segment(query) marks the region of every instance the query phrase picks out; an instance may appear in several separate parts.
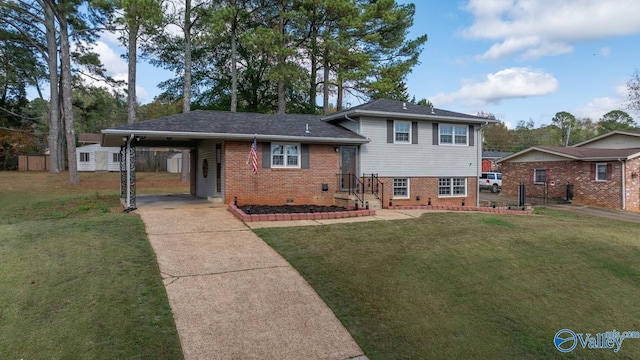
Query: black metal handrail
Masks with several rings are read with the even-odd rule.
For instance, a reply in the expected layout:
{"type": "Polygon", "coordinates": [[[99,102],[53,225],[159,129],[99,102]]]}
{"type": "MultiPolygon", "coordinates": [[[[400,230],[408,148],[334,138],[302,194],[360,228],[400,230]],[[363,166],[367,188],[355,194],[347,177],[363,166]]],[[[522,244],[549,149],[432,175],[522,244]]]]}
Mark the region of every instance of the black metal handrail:
{"type": "Polygon", "coordinates": [[[338,188],[342,191],[347,191],[349,195],[354,195],[356,199],[356,208],[359,204],[363,207],[365,206],[364,195],[364,190],[365,186],[363,181],[356,174],[350,173],[341,173],[337,175],[338,188]]]}
{"type": "MultiPolygon", "coordinates": [[[[379,180],[378,174],[372,174],[363,174],[362,179],[366,179],[367,185],[370,191],[377,199],[381,201],[382,206],[384,207],[384,183],[379,180]]],[[[364,193],[364,188],[363,191],[364,193]]]]}

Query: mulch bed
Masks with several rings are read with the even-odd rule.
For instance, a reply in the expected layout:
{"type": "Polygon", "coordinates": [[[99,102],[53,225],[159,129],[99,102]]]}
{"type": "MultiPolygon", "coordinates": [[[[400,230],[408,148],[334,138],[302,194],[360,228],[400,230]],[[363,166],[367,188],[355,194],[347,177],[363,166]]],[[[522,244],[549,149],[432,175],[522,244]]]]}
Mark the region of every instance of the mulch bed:
{"type": "Polygon", "coordinates": [[[244,205],[237,207],[247,215],[258,214],[282,214],[305,213],[339,212],[348,210],[346,208],[337,206],[300,205],[286,205],[278,206],[256,205],[244,205]]]}

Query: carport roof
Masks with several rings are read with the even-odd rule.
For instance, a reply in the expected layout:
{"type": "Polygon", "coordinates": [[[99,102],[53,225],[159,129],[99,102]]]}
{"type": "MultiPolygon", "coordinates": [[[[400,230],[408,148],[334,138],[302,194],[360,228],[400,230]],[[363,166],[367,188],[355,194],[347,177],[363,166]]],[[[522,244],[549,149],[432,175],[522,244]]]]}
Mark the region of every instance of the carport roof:
{"type": "Polygon", "coordinates": [[[183,113],[108,129],[102,131],[102,146],[120,146],[124,144],[123,138],[131,136],[140,139],[137,145],[170,146],[205,139],[236,140],[253,140],[254,134],[259,141],[295,141],[313,143],[326,143],[359,144],[369,142],[366,138],[343,127],[323,121],[316,115],[292,114],[268,114],[216,111],[195,110],[187,113],[183,113]]]}

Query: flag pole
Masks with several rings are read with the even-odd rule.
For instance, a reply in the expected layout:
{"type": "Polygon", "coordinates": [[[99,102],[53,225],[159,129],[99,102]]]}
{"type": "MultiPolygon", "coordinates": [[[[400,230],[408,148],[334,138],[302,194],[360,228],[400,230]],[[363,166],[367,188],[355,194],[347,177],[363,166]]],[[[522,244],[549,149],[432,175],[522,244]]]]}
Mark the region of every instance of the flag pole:
{"type": "MultiPolygon", "coordinates": [[[[251,156],[252,156],[251,152],[250,152],[246,161],[246,165],[248,165],[251,160],[251,156]]],[[[258,133],[254,134],[254,140],[256,139],[257,135],[257,134],[258,133]]],[[[251,146],[253,146],[253,141],[252,144],[251,146]]],[[[257,152],[257,149],[256,150],[257,152]]]]}

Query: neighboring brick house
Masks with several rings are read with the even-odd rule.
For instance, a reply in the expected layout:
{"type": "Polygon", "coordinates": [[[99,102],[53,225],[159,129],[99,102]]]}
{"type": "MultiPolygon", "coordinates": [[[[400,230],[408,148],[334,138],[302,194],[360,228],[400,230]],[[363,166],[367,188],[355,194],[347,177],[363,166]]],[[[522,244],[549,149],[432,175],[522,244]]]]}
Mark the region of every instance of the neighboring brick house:
{"type": "MultiPolygon", "coordinates": [[[[227,203],[280,205],[285,204],[349,205],[379,202],[381,206],[421,204],[477,206],[477,181],[481,160],[481,127],[492,120],[428,107],[382,99],[324,117],[315,115],[238,113],[218,111],[194,111],[105,130],[102,134],[102,146],[122,146],[123,163],[136,145],[191,149],[191,191],[193,195],[227,203]],[[255,137],[257,172],[253,171],[250,152],[255,137]],[[377,194],[365,197],[363,191],[377,194]]],[[[123,165],[129,171],[128,182],[135,185],[135,169],[123,165]]]]}
{"type": "Polygon", "coordinates": [[[638,175],[640,171],[640,133],[621,131],[614,131],[570,147],[559,147],[543,146],[533,147],[499,160],[502,167],[503,181],[503,194],[516,197],[519,183],[526,185],[526,198],[542,198],[564,200],[579,204],[615,209],[640,211],[640,180],[638,175]]]}

